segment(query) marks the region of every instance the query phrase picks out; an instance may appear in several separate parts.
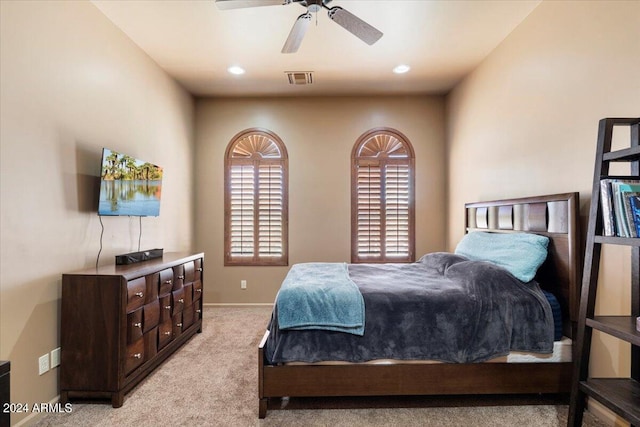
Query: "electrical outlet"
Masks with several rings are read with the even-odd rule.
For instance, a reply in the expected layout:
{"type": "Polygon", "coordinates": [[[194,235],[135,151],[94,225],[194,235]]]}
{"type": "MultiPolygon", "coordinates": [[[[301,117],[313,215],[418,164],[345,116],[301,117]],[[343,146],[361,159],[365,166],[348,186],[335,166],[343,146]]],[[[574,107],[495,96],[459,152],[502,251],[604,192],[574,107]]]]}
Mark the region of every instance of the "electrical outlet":
{"type": "Polygon", "coordinates": [[[247,289],[247,281],[245,280],[241,280],[241,289],[247,289]]]}
{"type": "Polygon", "coordinates": [[[48,353],[38,358],[39,366],[39,375],[43,375],[45,373],[49,370],[49,353],[48,353]]]}
{"type": "Polygon", "coordinates": [[[50,356],[51,354],[51,360],[50,358],[51,364],[51,368],[54,368],[60,365],[60,351],[61,351],[60,347],[57,348],[51,351],[50,356]]]}

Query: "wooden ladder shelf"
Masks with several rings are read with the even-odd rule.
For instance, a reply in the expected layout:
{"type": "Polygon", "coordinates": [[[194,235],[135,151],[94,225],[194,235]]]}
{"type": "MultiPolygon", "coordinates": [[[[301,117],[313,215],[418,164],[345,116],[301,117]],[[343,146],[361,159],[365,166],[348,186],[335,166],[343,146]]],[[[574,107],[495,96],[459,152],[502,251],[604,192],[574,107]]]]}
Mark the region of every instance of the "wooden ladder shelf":
{"type": "Polygon", "coordinates": [[[606,118],[599,121],[596,157],[585,251],[584,268],[577,333],[577,341],[568,422],[568,426],[581,426],[586,397],[596,400],[635,426],[640,426],[640,333],[636,328],[636,317],[640,315],[640,238],[604,236],[601,180],[608,178],[635,180],[640,179],[640,118],[606,118]],[[631,246],[631,316],[594,316],[602,245],[615,245],[631,246]],[[589,376],[589,364],[592,333],[595,329],[631,344],[631,373],[629,378],[593,378],[589,376]],[[630,147],[620,150],[612,151],[612,140],[614,127],[627,127],[630,132],[630,147]],[[626,162],[630,169],[630,175],[611,177],[609,171],[611,162],[626,162]]]}

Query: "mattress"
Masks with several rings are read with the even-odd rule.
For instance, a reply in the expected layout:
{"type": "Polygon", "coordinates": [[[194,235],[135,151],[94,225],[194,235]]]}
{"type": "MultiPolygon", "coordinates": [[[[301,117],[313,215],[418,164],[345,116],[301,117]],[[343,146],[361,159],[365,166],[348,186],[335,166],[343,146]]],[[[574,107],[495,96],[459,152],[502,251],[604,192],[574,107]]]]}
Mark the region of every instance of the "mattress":
{"type": "MultiPolygon", "coordinates": [[[[564,335],[560,340],[554,342],[553,348],[553,352],[549,354],[524,352],[512,352],[507,355],[491,359],[482,363],[565,363],[572,362],[572,340],[564,335]]],[[[378,359],[362,363],[367,364],[386,365],[402,363],[405,364],[428,364],[443,363],[443,362],[427,360],[405,360],[383,359],[378,359]]],[[[290,362],[283,364],[288,366],[307,365],[337,365],[352,364],[351,362],[333,361],[324,361],[322,362],[309,363],[301,362],[290,362]]]]}

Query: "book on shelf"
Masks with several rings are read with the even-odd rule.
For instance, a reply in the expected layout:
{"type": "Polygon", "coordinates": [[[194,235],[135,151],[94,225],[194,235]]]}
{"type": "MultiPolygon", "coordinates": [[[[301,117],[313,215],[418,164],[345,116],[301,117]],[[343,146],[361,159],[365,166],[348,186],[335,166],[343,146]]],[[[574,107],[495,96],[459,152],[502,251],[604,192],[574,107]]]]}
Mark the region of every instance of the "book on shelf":
{"type": "Polygon", "coordinates": [[[603,218],[603,236],[636,237],[640,237],[640,209],[633,208],[640,208],[640,180],[622,179],[602,179],[600,183],[601,199],[601,203],[603,218]]]}
{"type": "Polygon", "coordinates": [[[611,194],[612,196],[611,187],[611,179],[602,179],[600,182],[601,199],[601,203],[603,220],[603,236],[615,236],[614,214],[613,212],[611,194]]]}
{"type": "Polygon", "coordinates": [[[626,233],[625,237],[639,237],[635,226],[634,213],[631,203],[631,198],[640,196],[640,184],[621,184],[618,186],[620,194],[619,197],[623,213],[625,232],[626,233]]]}
{"type": "Polygon", "coordinates": [[[640,237],[640,195],[634,195],[629,198],[632,213],[633,223],[636,233],[635,237],[640,237]]]}

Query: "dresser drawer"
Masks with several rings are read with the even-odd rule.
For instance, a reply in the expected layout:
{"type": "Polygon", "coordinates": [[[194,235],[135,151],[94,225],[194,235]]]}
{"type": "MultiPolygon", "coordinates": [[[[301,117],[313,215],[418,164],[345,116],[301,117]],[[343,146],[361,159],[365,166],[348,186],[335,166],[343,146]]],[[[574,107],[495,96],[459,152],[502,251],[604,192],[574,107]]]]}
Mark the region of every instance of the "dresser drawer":
{"type": "Polygon", "coordinates": [[[169,268],[159,272],[160,279],[159,292],[158,294],[161,296],[168,294],[172,291],[173,287],[173,269],[169,268]]]}
{"type": "Polygon", "coordinates": [[[184,296],[184,287],[179,289],[172,292],[172,316],[183,311],[185,299],[184,296]]]}
{"type": "Polygon", "coordinates": [[[165,322],[161,323],[158,328],[158,349],[160,349],[167,345],[172,340],[173,336],[173,326],[172,319],[170,319],[165,322]]]}
{"type": "Polygon", "coordinates": [[[184,285],[183,290],[184,288],[184,307],[188,307],[192,305],[193,297],[193,283],[189,283],[184,285]]]}
{"type": "Polygon", "coordinates": [[[184,281],[184,266],[183,264],[173,267],[173,289],[174,291],[179,289],[183,287],[184,281]]]}
{"type": "Polygon", "coordinates": [[[194,263],[195,262],[191,261],[184,264],[183,263],[184,273],[184,283],[190,283],[194,281],[195,279],[195,268],[194,263]]]}
{"type": "Polygon", "coordinates": [[[160,315],[159,322],[161,323],[171,319],[171,313],[172,309],[171,300],[171,294],[159,297],[159,303],[160,315]]]}
{"type": "Polygon", "coordinates": [[[193,304],[194,314],[194,322],[197,321],[202,318],[202,303],[200,299],[193,304]]]}
{"type": "Polygon", "coordinates": [[[184,329],[183,327],[182,312],[175,314],[172,318],[172,324],[173,338],[177,337],[181,334],[184,329]]]}
{"type": "Polygon", "coordinates": [[[144,334],[144,353],[147,361],[156,356],[158,349],[158,327],[157,326],[144,334]]]}
{"type": "Polygon", "coordinates": [[[134,310],[143,306],[145,302],[146,286],[146,277],[139,277],[141,278],[134,279],[127,282],[127,307],[126,311],[129,312],[134,311],[134,310]]]}
{"type": "Polygon", "coordinates": [[[201,319],[202,319],[202,300],[199,300],[193,303],[193,321],[196,322],[201,319]]]}
{"type": "Polygon", "coordinates": [[[159,273],[156,273],[145,276],[146,282],[146,294],[145,303],[150,303],[157,299],[158,295],[159,287],[159,283],[160,277],[159,273]]]}
{"type": "Polygon", "coordinates": [[[143,332],[145,333],[149,331],[158,325],[160,317],[160,303],[158,299],[148,304],[143,307],[143,332]]]}
{"type": "Polygon", "coordinates": [[[128,345],[126,351],[125,368],[125,372],[128,376],[132,371],[143,363],[144,359],[144,340],[142,337],[133,343],[128,345]]]}
{"type": "Polygon", "coordinates": [[[199,280],[193,283],[193,299],[194,301],[200,299],[202,295],[203,290],[202,286],[202,282],[203,281],[199,280]]]}
{"type": "Polygon", "coordinates": [[[203,260],[201,259],[197,259],[195,260],[194,261],[194,266],[195,272],[194,271],[195,278],[194,276],[194,281],[200,281],[202,280],[203,270],[203,260]]]}
{"type": "Polygon", "coordinates": [[[183,329],[186,329],[192,325],[194,321],[194,307],[190,305],[186,307],[185,307],[183,311],[183,329]]]}
{"type": "Polygon", "coordinates": [[[143,309],[141,308],[127,314],[127,342],[132,343],[136,341],[142,337],[143,331],[143,326],[142,322],[143,316],[143,309]]]}

